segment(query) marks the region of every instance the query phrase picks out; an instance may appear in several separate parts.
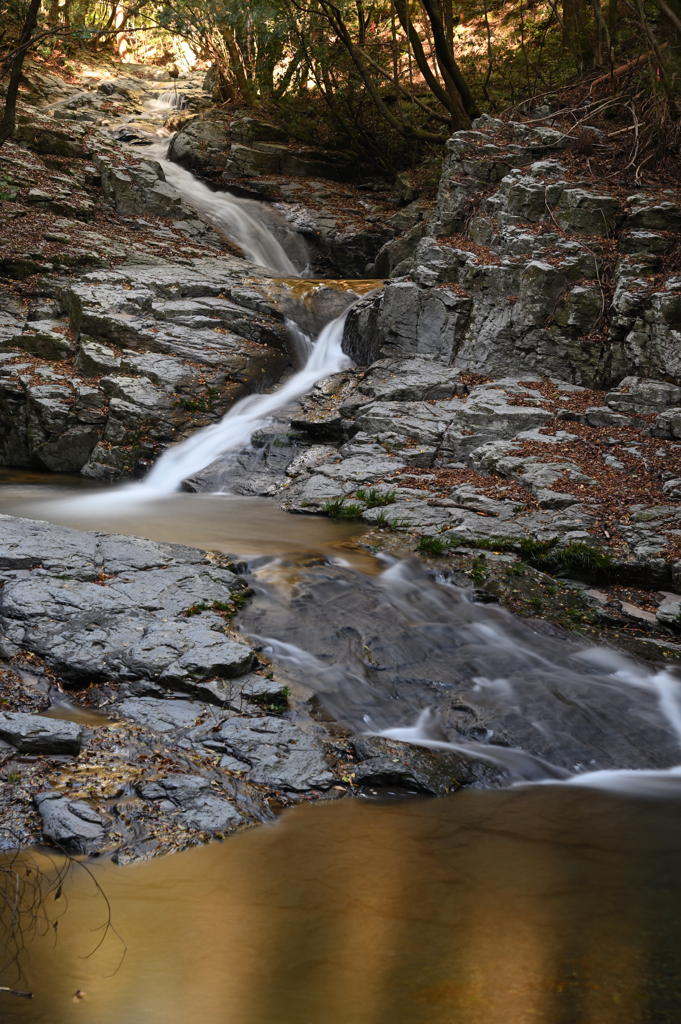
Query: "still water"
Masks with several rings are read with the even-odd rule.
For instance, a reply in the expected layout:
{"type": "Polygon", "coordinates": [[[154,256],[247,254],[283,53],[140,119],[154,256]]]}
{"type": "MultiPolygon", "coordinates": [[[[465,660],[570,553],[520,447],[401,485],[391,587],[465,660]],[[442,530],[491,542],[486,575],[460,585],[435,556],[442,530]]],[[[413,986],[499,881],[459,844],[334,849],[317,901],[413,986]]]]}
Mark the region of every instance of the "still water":
{"type": "Polygon", "coordinates": [[[156,541],[179,543],[241,556],[275,555],[308,551],[330,553],[338,548],[338,557],[359,557],[359,553],[344,547],[348,541],[365,533],[367,528],[358,523],[339,523],[323,517],[288,515],[267,498],[230,495],[176,493],[142,497],[123,506],[118,502],[106,502],[107,492],[120,494],[120,490],[108,487],[65,474],[43,474],[26,471],[0,469],[0,514],[43,520],[81,530],[92,530],[147,537],[156,541]],[[105,500],[93,502],[83,499],[100,494],[105,500]]]}
{"type": "MultiPolygon", "coordinates": [[[[276,822],[205,847],[126,868],[95,860],[89,865],[111,904],[112,920],[128,952],[112,932],[94,953],[107,910],[90,877],[80,868],[72,871],[61,897],[45,909],[60,924],[28,939],[23,978],[4,975],[2,983],[33,991],[31,1002],[0,992],[0,1020],[15,1024],[181,1024],[407,1024],[659,1024],[681,1020],[681,798],[678,787],[652,790],[652,797],[543,783],[495,791],[466,791],[443,799],[341,800],[287,811],[276,822]]],[[[84,529],[115,530],[269,559],[275,552],[293,566],[316,557],[364,573],[376,570],[356,544],[357,528],[308,517],[286,516],[264,499],[176,494],[131,509],[127,520],[105,511],[74,513],[73,498],[84,490],[75,480],[8,474],[0,491],[0,512],[46,519],[84,529]]]]}
{"type": "Polygon", "coordinates": [[[5,996],[3,1020],[16,1024],[180,1024],[191,1020],[210,1024],[537,1024],[677,1022],[681,1015],[681,924],[678,856],[681,833],[678,804],[637,801],[588,792],[542,786],[498,792],[465,792],[444,799],[375,804],[357,800],[294,809],[273,825],[257,828],[221,843],[127,868],[97,863],[92,869],[111,902],[114,922],[128,949],[120,968],[121,944],[112,934],[90,958],[106,913],[90,879],[77,873],[65,890],[69,902],[57,932],[32,941],[26,982],[35,993],[31,1003],[5,996]],[[74,1004],[77,989],[88,995],[74,1004]]]}

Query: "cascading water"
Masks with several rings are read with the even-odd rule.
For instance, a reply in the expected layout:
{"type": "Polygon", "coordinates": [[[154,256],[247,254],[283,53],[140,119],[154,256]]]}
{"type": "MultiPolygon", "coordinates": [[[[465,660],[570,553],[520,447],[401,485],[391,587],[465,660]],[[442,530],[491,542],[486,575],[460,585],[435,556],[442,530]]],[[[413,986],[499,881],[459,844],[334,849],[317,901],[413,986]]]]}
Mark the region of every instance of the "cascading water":
{"type": "Polygon", "coordinates": [[[316,382],[351,365],[341,346],[346,313],[326,325],[320,334],[303,369],[276,391],[269,394],[248,396],[235,404],[219,423],[207,427],[166,451],[154,465],[139,490],[155,493],[168,493],[176,490],[185,478],[205,467],[225,452],[237,450],[248,443],[253,433],[264,425],[270,417],[309,391],[316,382]]]}
{"type": "Polygon", "coordinates": [[[151,113],[160,112],[165,113],[170,109],[184,109],[186,100],[182,93],[178,91],[176,85],[174,89],[167,89],[159,93],[155,98],[144,103],[145,108],[151,113]]]}
{"type": "Polygon", "coordinates": [[[168,141],[153,143],[145,151],[162,166],[166,179],[201,216],[208,223],[239,246],[250,261],[288,278],[299,276],[307,264],[307,253],[300,237],[277,212],[258,202],[233,196],[225,192],[215,192],[201,182],[189,171],[166,159],[168,141]]]}
{"type": "MultiPolygon", "coordinates": [[[[326,568],[318,597],[272,621],[272,592],[267,593],[267,612],[257,603],[245,610],[241,627],[264,644],[274,659],[314,688],[331,714],[358,732],[409,742],[494,765],[508,781],[565,783],[654,793],[681,786],[681,768],[676,767],[681,729],[681,686],[671,671],[656,671],[606,648],[589,649],[567,637],[549,639],[503,611],[471,602],[468,596],[442,580],[435,582],[402,562],[385,571],[377,585],[354,571],[331,580],[326,568]],[[510,742],[498,728],[464,728],[460,720],[474,707],[515,725],[510,742]],[[347,639],[357,633],[363,653],[378,637],[389,664],[352,651],[347,639]],[[617,770],[620,764],[655,766],[655,770],[636,771],[617,770]],[[634,717],[633,728],[620,737],[616,731],[629,715],[634,717]],[[363,624],[370,623],[371,635],[364,643],[363,624]],[[449,722],[442,711],[449,700],[449,722]],[[343,604],[350,594],[350,610],[343,604]]],[[[292,325],[304,367],[274,393],[245,397],[221,420],[165,451],[143,482],[118,489],[121,507],[178,490],[182,482],[225,453],[238,451],[283,408],[308,392],[316,382],[350,365],[341,345],[347,312],[325,326],[314,344],[292,325]]],[[[240,244],[253,261],[291,277],[297,273],[283,247],[260,218],[260,205],[211,191],[187,171],[165,160],[165,143],[150,150],[160,162],[169,181],[209,221],[240,244]]],[[[111,507],[115,497],[109,492],[86,503],[111,507]]]]}
{"type": "Polygon", "coordinates": [[[673,668],[650,666],[604,646],[590,647],[542,622],[527,623],[499,607],[475,603],[469,593],[442,579],[435,581],[413,562],[395,561],[377,579],[340,567],[309,568],[291,591],[255,579],[256,599],[242,612],[239,624],[288,675],[292,683],[313,690],[332,718],[356,732],[411,743],[496,767],[505,783],[561,783],[654,795],[681,791],[680,745],[681,684],[673,668]],[[621,764],[646,770],[621,770],[621,764]]]}

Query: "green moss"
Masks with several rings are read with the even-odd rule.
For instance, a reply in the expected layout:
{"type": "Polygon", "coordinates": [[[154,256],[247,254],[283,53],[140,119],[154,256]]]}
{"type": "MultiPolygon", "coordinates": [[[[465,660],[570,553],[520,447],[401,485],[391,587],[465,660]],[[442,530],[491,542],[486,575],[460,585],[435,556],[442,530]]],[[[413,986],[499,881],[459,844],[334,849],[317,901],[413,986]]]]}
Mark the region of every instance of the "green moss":
{"type": "Polygon", "coordinates": [[[186,617],[191,617],[211,610],[231,618],[246,602],[252,594],[251,588],[247,588],[233,593],[230,600],[225,602],[217,601],[211,603],[201,602],[195,604],[184,610],[182,614],[186,617]]]}
{"type": "Polygon", "coordinates": [[[480,584],[488,577],[489,573],[484,561],[484,556],[480,556],[475,558],[474,557],[472,568],[470,575],[472,582],[476,585],[480,584]]]}
{"type": "MultiPolygon", "coordinates": [[[[572,572],[584,575],[608,578],[614,569],[614,564],[610,555],[597,547],[581,542],[574,542],[559,548],[557,539],[539,541],[532,538],[523,538],[519,541],[502,538],[460,541],[460,545],[480,549],[498,551],[520,551],[527,563],[541,569],[552,572],[572,572]]],[[[507,571],[509,575],[516,574],[510,566],[507,571]]]]}
{"type": "Polygon", "coordinates": [[[287,708],[288,704],[288,699],[291,693],[290,688],[285,685],[278,693],[272,694],[249,695],[248,702],[254,704],[265,710],[281,712],[287,708]]]}

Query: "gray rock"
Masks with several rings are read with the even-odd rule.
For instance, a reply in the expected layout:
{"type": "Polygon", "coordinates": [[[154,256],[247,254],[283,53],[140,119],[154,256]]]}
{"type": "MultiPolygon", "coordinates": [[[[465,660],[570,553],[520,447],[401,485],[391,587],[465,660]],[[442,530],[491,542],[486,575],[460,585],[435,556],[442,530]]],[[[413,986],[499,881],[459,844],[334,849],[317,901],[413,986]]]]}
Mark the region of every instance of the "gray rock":
{"type": "Polygon", "coordinates": [[[224,169],[227,162],[228,137],[221,123],[208,120],[195,120],[183,127],[173,138],[168,151],[168,159],[190,170],[224,169]]]}
{"type": "Polygon", "coordinates": [[[88,849],[88,843],[96,843],[103,838],[107,825],[107,820],[100,815],[84,800],[69,800],[56,791],[37,793],[34,799],[42,820],[43,834],[49,839],[58,844],[84,851],[88,849]]]}
{"type": "Polygon", "coordinates": [[[240,761],[250,765],[249,779],[253,782],[277,788],[299,791],[315,788],[325,788],[332,784],[334,777],[325,758],[322,744],[313,737],[286,720],[270,716],[257,719],[232,718],[223,723],[219,731],[213,733],[215,743],[221,744],[226,752],[240,761]]]}
{"type": "Polygon", "coordinates": [[[677,407],[681,405],[681,388],[673,384],[661,381],[644,380],[638,377],[632,376],[623,378],[617,388],[605,395],[605,404],[617,412],[624,413],[657,413],[662,412],[671,407],[677,407]]]}
{"type": "Polygon", "coordinates": [[[176,699],[169,700],[150,697],[130,697],[118,704],[116,709],[122,717],[159,733],[170,733],[193,728],[201,717],[210,712],[208,705],[186,700],[176,699]]]}
{"type": "Polygon", "coordinates": [[[455,754],[429,750],[415,745],[376,736],[353,737],[352,744],[360,761],[352,773],[354,783],[359,786],[396,787],[410,791],[438,796],[443,796],[462,786],[474,784],[484,780],[488,786],[500,783],[502,774],[472,757],[468,758],[455,754]]]}
{"type": "Polygon", "coordinates": [[[93,579],[101,570],[99,563],[98,540],[95,535],[46,523],[0,515],[0,568],[23,569],[40,566],[56,575],[66,574],[80,580],[93,579]]]}
{"type": "Polygon", "coordinates": [[[681,597],[677,594],[665,593],[664,598],[658,607],[656,614],[656,620],[664,625],[670,626],[677,630],[681,630],[681,597]]]}
{"type": "Polygon", "coordinates": [[[651,434],[656,437],[677,439],[681,438],[681,405],[679,407],[668,409],[658,415],[650,429],[651,434]]]}
{"type": "Polygon", "coordinates": [[[73,722],[24,713],[2,712],[0,716],[0,737],[23,753],[34,754],[77,754],[81,747],[83,732],[82,727],[73,722]]]}
{"type": "Polygon", "coordinates": [[[46,360],[64,360],[75,356],[75,348],[72,342],[63,334],[53,329],[59,324],[53,321],[37,321],[26,325],[22,334],[14,337],[13,342],[19,349],[46,360]]]}
{"type": "Polygon", "coordinates": [[[120,368],[121,362],[120,358],[116,356],[112,349],[97,342],[81,338],[76,363],[79,372],[86,377],[99,377],[112,372],[120,368]]]}
{"type": "Polygon", "coordinates": [[[230,133],[233,138],[242,143],[265,142],[289,142],[289,137],[283,129],[258,119],[239,112],[233,119],[230,125],[230,133]]]}
{"type": "Polygon", "coordinates": [[[147,800],[156,800],[169,801],[181,812],[180,817],[190,828],[203,831],[228,832],[243,823],[244,819],[239,810],[224,796],[219,795],[211,786],[209,780],[199,775],[175,774],[143,787],[140,795],[147,800]]]}
{"type": "Polygon", "coordinates": [[[253,666],[255,659],[253,651],[245,645],[228,639],[221,633],[190,622],[185,624],[175,622],[166,626],[159,624],[148,629],[143,639],[133,646],[126,660],[135,675],[156,679],[168,688],[193,691],[195,681],[218,677],[229,678],[244,674],[253,666]]]}
{"type": "Polygon", "coordinates": [[[98,544],[98,551],[104,571],[108,574],[119,574],[131,570],[146,570],[166,566],[206,563],[206,553],[199,549],[177,544],[159,543],[145,538],[131,537],[120,535],[105,535],[100,537],[98,544]]]}

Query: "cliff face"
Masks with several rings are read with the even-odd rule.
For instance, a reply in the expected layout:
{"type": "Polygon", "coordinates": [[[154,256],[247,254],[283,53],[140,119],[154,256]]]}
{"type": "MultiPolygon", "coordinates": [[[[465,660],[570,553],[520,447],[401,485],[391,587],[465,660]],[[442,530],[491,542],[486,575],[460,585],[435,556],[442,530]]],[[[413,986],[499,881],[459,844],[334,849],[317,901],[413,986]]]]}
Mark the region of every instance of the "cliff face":
{"type": "Polygon", "coordinates": [[[480,118],[472,131],[458,132],[449,141],[436,204],[429,227],[411,229],[412,247],[403,238],[387,243],[377,261],[391,276],[382,292],[353,311],[346,329],[345,348],[357,362],[367,364],[382,356],[429,354],[464,371],[497,375],[539,373],[590,387],[608,387],[631,375],[681,380],[681,268],[678,255],[681,208],[673,189],[658,195],[642,189],[631,195],[616,182],[582,181],[569,152],[574,140],[552,129],[480,118]]]}

